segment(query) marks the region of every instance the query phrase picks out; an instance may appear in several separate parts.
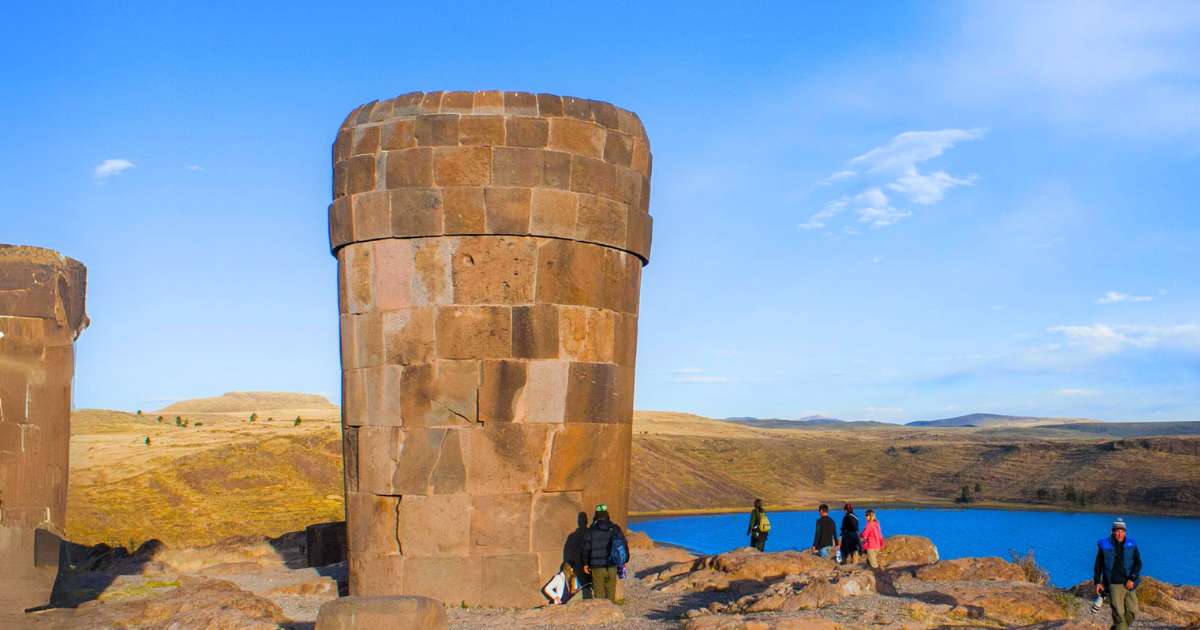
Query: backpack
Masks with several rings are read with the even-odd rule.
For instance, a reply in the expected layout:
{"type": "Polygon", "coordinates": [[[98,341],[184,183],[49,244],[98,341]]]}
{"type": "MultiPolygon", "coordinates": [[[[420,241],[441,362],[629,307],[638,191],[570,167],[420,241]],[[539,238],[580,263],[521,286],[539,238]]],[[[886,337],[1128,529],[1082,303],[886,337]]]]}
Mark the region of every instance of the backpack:
{"type": "Polygon", "coordinates": [[[614,531],[611,539],[608,560],[610,566],[619,567],[625,565],[629,559],[629,555],[627,542],[623,534],[618,531],[614,531]]]}
{"type": "Polygon", "coordinates": [[[771,528],[771,525],[766,513],[762,512],[759,518],[758,528],[760,532],[765,533],[769,532],[771,528]]]}

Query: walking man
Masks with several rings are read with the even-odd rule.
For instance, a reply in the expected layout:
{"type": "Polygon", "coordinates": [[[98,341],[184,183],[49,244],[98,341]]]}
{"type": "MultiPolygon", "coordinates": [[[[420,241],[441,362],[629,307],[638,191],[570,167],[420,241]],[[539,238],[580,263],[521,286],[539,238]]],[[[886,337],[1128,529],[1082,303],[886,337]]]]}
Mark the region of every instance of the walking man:
{"type": "Polygon", "coordinates": [[[837,526],[833,519],[829,517],[829,508],[827,504],[820,504],[819,509],[820,516],[816,522],[816,527],[812,550],[824,558],[830,558],[833,554],[834,547],[836,543],[837,526]]]}
{"type": "Polygon", "coordinates": [[[759,551],[765,551],[765,544],[771,527],[770,522],[767,516],[761,499],[755,499],[753,508],[750,514],[750,520],[747,533],[750,537],[750,542],[751,546],[759,551]]]}
{"type": "Polygon", "coordinates": [[[628,546],[625,535],[619,525],[613,523],[610,519],[606,504],[598,504],[595,509],[592,524],[584,537],[583,544],[584,573],[590,575],[592,580],[592,595],[596,598],[606,598],[618,604],[616,589],[619,569],[623,563],[628,561],[628,546]],[[622,552],[624,556],[623,561],[617,558],[622,552]]]}
{"type": "Polygon", "coordinates": [[[1140,582],[1142,562],[1136,542],[1127,536],[1126,525],[1122,519],[1117,519],[1112,525],[1111,536],[1097,541],[1098,548],[1094,568],[1094,580],[1096,593],[1100,596],[1106,588],[1109,593],[1112,622],[1111,630],[1128,630],[1138,612],[1138,604],[1136,588],[1140,582]]]}

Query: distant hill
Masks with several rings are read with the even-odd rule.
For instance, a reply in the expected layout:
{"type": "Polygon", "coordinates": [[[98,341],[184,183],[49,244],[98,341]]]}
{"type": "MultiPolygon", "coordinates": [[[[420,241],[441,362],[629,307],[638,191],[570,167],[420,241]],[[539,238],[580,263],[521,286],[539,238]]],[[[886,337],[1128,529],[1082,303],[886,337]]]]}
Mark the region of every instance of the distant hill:
{"type": "Polygon", "coordinates": [[[735,417],[725,418],[724,421],[762,429],[841,429],[850,430],[858,428],[874,428],[896,426],[886,423],[871,421],[849,421],[816,415],[795,419],[762,418],[752,417],[735,417]]]}
{"type": "Polygon", "coordinates": [[[322,395],[282,392],[229,392],[220,396],[179,401],[165,407],[159,412],[184,413],[242,413],[259,412],[268,410],[327,409],[333,410],[338,408],[322,395]]]}
{"type": "Polygon", "coordinates": [[[1030,427],[994,427],[977,432],[980,437],[1035,437],[1058,438],[1122,438],[1172,436],[1193,436],[1200,435],[1200,421],[1169,421],[1167,422],[1082,422],[1066,424],[1053,424],[1030,427]]]}
{"type": "Polygon", "coordinates": [[[906,426],[917,427],[968,427],[989,428],[1012,427],[1029,427],[1051,425],[1061,425],[1087,423],[1095,423],[1099,421],[1079,418],[1024,417],[982,413],[976,413],[957,417],[933,420],[908,422],[906,426]]]}

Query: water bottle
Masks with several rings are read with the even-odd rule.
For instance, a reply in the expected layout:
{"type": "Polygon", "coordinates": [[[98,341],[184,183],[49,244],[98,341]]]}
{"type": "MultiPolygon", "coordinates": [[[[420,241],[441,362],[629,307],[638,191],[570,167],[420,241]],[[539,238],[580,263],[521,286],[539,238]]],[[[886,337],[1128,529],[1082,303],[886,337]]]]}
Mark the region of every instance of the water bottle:
{"type": "Polygon", "coordinates": [[[1095,613],[1100,611],[1102,607],[1103,603],[1103,595],[1097,595],[1092,602],[1091,607],[1092,612],[1095,613]]]}
{"type": "Polygon", "coordinates": [[[842,561],[842,554],[840,548],[838,548],[835,553],[835,561],[840,564],[842,561]]]}

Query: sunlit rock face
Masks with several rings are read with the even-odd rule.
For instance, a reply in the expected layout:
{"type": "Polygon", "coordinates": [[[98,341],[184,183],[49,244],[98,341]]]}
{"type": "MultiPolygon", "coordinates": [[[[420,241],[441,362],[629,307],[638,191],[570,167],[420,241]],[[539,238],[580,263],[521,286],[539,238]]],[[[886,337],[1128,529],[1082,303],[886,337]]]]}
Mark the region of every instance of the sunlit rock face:
{"type": "Polygon", "coordinates": [[[578,525],[578,515],[604,502],[618,523],[626,519],[640,277],[650,251],[651,223],[648,207],[651,161],[648,139],[637,115],[606,103],[546,94],[488,91],[411,93],[358,107],[343,123],[333,148],[334,189],[329,221],[331,246],[339,262],[345,474],[351,592],[356,595],[416,594],[456,603],[513,606],[541,603],[539,588],[562,564],[564,542],[578,525]]]}
{"type": "Polygon", "coordinates": [[[50,250],[0,244],[0,563],[4,568],[0,578],[0,612],[16,612],[47,603],[58,564],[58,540],[64,533],[69,461],[70,416],[74,362],[73,343],[89,322],[85,313],[86,269],[82,264],[50,250]]]}

